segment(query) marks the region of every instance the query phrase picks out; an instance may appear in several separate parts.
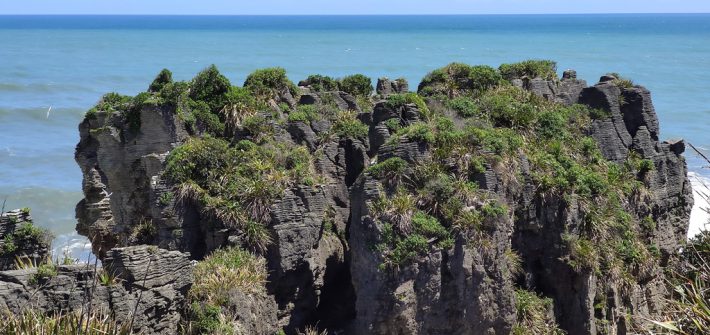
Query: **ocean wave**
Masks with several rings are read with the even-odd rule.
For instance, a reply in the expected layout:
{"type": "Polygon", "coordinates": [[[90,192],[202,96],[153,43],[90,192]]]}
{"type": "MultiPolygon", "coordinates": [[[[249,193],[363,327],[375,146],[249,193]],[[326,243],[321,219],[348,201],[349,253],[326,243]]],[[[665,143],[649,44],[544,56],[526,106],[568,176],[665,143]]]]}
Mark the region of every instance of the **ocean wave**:
{"type": "Polygon", "coordinates": [[[69,257],[79,263],[92,263],[95,261],[95,257],[92,252],[90,240],[89,242],[86,237],[79,235],[75,232],[57,236],[53,242],[53,258],[57,258],[61,261],[64,257],[69,257]]]}
{"type": "Polygon", "coordinates": [[[74,119],[83,117],[87,110],[80,108],[71,108],[57,107],[43,106],[31,108],[27,107],[20,108],[6,107],[0,107],[0,116],[19,117],[25,117],[36,120],[40,120],[53,119],[57,116],[72,116],[74,119]]]}
{"type": "Polygon", "coordinates": [[[66,92],[83,92],[92,89],[81,85],[62,83],[33,83],[29,84],[9,83],[0,83],[0,92],[11,92],[15,93],[20,92],[43,93],[66,92]]]}
{"type": "Polygon", "coordinates": [[[692,237],[704,230],[710,229],[710,202],[707,201],[710,200],[710,178],[693,172],[689,172],[689,178],[692,184],[694,200],[694,205],[691,212],[689,229],[688,232],[688,238],[692,237]]]}

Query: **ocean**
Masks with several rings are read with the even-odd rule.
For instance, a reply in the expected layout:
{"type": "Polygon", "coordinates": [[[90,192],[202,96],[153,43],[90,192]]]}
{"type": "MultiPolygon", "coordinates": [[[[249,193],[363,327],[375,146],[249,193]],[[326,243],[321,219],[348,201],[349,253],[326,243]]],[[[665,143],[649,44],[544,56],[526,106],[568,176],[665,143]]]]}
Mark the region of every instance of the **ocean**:
{"type": "MultiPolygon", "coordinates": [[[[89,252],[84,240],[75,233],[74,206],[81,198],[81,173],[73,158],[74,148],[79,139],[77,127],[84,113],[105,93],[113,91],[132,95],[144,90],[162,68],[169,68],[177,79],[186,80],[213,63],[235,84],[241,84],[249,73],[258,68],[277,66],[285,68],[293,82],[315,73],[337,77],[360,72],[371,77],[406,77],[414,89],[425,73],[454,61],[497,66],[502,63],[531,59],[556,59],[560,71],[570,68],[577,70],[578,76],[593,85],[604,73],[617,72],[650,89],[660,121],[662,139],[683,138],[707,152],[710,143],[710,14],[622,14],[613,15],[364,16],[0,16],[0,185],[0,201],[6,200],[5,209],[31,207],[36,223],[50,229],[56,235],[55,252],[60,255],[65,250],[82,257],[89,252]]],[[[709,181],[710,173],[699,158],[689,149],[686,155],[696,186],[709,181]]],[[[708,219],[697,200],[692,219],[695,230],[708,219]]]]}

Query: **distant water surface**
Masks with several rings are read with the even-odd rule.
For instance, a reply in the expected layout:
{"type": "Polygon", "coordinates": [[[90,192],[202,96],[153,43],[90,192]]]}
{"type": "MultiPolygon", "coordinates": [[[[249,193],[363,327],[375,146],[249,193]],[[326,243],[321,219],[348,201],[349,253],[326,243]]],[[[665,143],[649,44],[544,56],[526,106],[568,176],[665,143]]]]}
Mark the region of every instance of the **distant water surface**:
{"type": "MultiPolygon", "coordinates": [[[[241,84],[248,74],[257,68],[279,66],[286,68],[292,80],[297,81],[314,72],[334,76],[363,73],[374,78],[383,76],[408,78],[413,89],[427,72],[453,61],[497,66],[501,63],[533,58],[556,59],[560,69],[573,68],[592,85],[605,72],[618,72],[651,90],[660,121],[662,138],[684,138],[701,148],[710,148],[710,14],[625,14],[621,15],[501,15],[479,16],[0,16],[0,173],[0,201],[7,196],[7,208],[32,207],[36,221],[58,234],[57,249],[71,247],[76,254],[87,248],[74,232],[74,206],[81,198],[81,174],[73,159],[74,148],[79,139],[77,127],[83,115],[104,93],[112,91],[132,95],[144,90],[161,68],[170,68],[177,79],[186,80],[213,62],[235,84],[241,84]]],[[[701,161],[688,151],[689,168],[702,179],[710,176],[701,161]]]]}

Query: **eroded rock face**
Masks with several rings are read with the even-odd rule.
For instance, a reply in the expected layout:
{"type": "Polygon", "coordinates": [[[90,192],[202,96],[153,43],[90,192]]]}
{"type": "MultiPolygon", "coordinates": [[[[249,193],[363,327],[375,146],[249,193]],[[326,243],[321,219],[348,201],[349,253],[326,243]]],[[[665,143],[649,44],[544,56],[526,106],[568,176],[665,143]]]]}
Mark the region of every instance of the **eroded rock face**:
{"type": "Polygon", "coordinates": [[[83,173],[83,190],[85,197],[77,206],[76,211],[78,222],[77,231],[90,239],[94,253],[103,258],[107,251],[117,246],[125,246],[140,224],[146,222],[155,224],[158,228],[155,243],[169,249],[186,249],[180,247],[186,244],[182,237],[189,239],[195,224],[187,217],[183,218],[167,215],[158,204],[162,185],[157,180],[163,168],[162,164],[168,152],[181,143],[189,136],[183,124],[171,108],[145,107],[140,112],[140,130],[133,129],[125,119],[126,112],[119,111],[114,113],[98,112],[94,118],[86,118],[79,126],[81,139],[76,149],[75,158],[83,173]],[[183,233],[177,234],[176,230],[188,230],[187,234],[183,233]]]}
{"type": "Polygon", "coordinates": [[[486,243],[473,245],[460,237],[451,249],[436,251],[410,265],[400,269],[386,269],[381,266],[384,261],[380,253],[373,246],[383,239],[384,231],[383,224],[373,219],[370,213],[371,202],[380,196],[381,185],[364,175],[358,181],[353,190],[353,207],[350,229],[352,256],[351,271],[357,297],[356,302],[357,316],[349,333],[356,334],[509,334],[515,320],[515,309],[511,276],[504,254],[510,247],[509,235],[513,224],[508,220],[499,223],[494,229],[486,232],[486,243]]]}
{"type": "Polygon", "coordinates": [[[409,92],[409,87],[408,83],[405,79],[399,78],[401,79],[391,80],[388,78],[379,78],[377,82],[376,89],[376,94],[385,96],[392,94],[400,94],[409,92]]]}
{"type": "Polygon", "coordinates": [[[113,315],[119,323],[133,324],[133,330],[145,334],[176,334],[186,302],[186,295],[193,281],[191,263],[187,255],[176,251],[170,251],[150,246],[135,246],[108,250],[104,269],[98,269],[91,265],[61,265],[56,267],[56,276],[38,277],[36,269],[26,269],[0,272],[0,311],[7,311],[17,313],[30,309],[47,314],[75,312],[91,310],[106,315],[113,315]],[[106,271],[112,279],[108,282],[103,282],[97,277],[99,271],[106,271]]]}
{"type": "Polygon", "coordinates": [[[628,315],[647,317],[655,315],[662,310],[667,293],[662,269],[668,265],[668,258],[684,244],[693,200],[685,160],[682,155],[685,145],[681,142],[658,142],[659,126],[649,91],[640,86],[625,88],[617,86],[615,77],[603,78],[598,84],[581,90],[577,102],[602,110],[606,115],[594,120],[591,129],[591,136],[596,139],[605,158],[617,164],[623,164],[631,154],[652,162],[653,168],[642,177],[650,193],[637,195],[626,207],[627,211],[656,223],[647,239],[658,248],[661,254],[659,263],[648,269],[632,285],[622,286],[594,273],[574,271],[561,260],[568,254],[563,241],[564,235],[578,235],[583,224],[579,203],[559,198],[534,196],[530,185],[519,199],[513,245],[522,256],[526,265],[526,284],[554,298],[557,319],[561,326],[571,334],[597,334],[608,333],[625,334],[631,331],[628,315]]]}

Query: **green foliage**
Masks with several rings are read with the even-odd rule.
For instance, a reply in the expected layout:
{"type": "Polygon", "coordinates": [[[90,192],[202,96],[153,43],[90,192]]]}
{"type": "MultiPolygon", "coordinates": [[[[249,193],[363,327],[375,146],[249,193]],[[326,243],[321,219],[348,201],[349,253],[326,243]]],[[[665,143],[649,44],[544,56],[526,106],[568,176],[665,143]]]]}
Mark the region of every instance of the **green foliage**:
{"type": "Polygon", "coordinates": [[[214,114],[208,103],[201,101],[188,100],[187,104],[187,108],[197,123],[198,127],[204,130],[204,132],[213,136],[221,136],[225,130],[225,124],[220,119],[217,114],[214,114]]]}
{"type": "Polygon", "coordinates": [[[231,84],[227,78],[221,74],[215,65],[212,65],[202,71],[192,80],[190,92],[190,98],[196,101],[205,102],[210,110],[218,110],[224,105],[224,97],[229,91],[231,87],[231,84]]]}
{"type": "Polygon", "coordinates": [[[280,92],[288,91],[294,96],[298,96],[298,87],[290,81],[286,75],[286,70],[279,67],[260,69],[250,74],[245,81],[244,87],[252,92],[259,97],[264,97],[268,98],[272,97],[280,92]]]}
{"type": "Polygon", "coordinates": [[[56,265],[50,262],[39,265],[36,269],[36,272],[29,278],[29,283],[33,285],[39,284],[41,282],[57,276],[58,273],[56,265]]]}
{"type": "Polygon", "coordinates": [[[398,118],[390,118],[384,122],[387,127],[390,131],[395,132],[401,129],[402,129],[402,127],[401,120],[398,118]]]}
{"type": "Polygon", "coordinates": [[[338,136],[343,137],[347,137],[363,139],[367,137],[369,130],[367,126],[357,119],[356,113],[352,112],[340,112],[337,117],[333,125],[332,129],[338,136]]]}
{"type": "Polygon", "coordinates": [[[129,105],[132,99],[130,96],[121,95],[117,93],[111,92],[113,93],[108,93],[103,96],[98,103],[87,112],[86,117],[92,119],[96,117],[97,112],[101,111],[110,114],[117,111],[126,109],[129,105]]]}
{"type": "Polygon", "coordinates": [[[611,75],[616,78],[612,82],[612,83],[620,88],[625,89],[629,89],[634,87],[634,84],[632,80],[624,77],[620,75],[617,73],[612,73],[608,74],[611,75]]]}
{"type": "Polygon", "coordinates": [[[489,116],[494,125],[499,127],[514,128],[529,128],[533,123],[537,114],[541,109],[538,102],[538,97],[515,87],[508,87],[502,89],[490,91],[482,96],[479,105],[483,113],[489,116]]]}
{"type": "Polygon", "coordinates": [[[200,334],[211,334],[228,335],[235,334],[230,324],[223,320],[222,308],[206,303],[193,302],[190,306],[189,313],[189,329],[184,333],[197,335],[200,334]]]}
{"type": "Polygon", "coordinates": [[[158,201],[160,205],[165,206],[171,204],[174,199],[174,193],[170,191],[166,192],[165,192],[160,195],[158,201]]]}
{"type": "Polygon", "coordinates": [[[552,316],[553,304],[552,299],[542,297],[533,292],[521,289],[517,289],[515,293],[516,299],[516,321],[511,334],[516,335],[562,335],[566,333],[559,328],[552,316]]]}
{"type": "Polygon", "coordinates": [[[227,141],[207,136],[200,139],[191,139],[181,146],[173,150],[166,160],[165,176],[174,184],[178,186],[177,201],[189,200],[200,206],[205,217],[214,219],[232,229],[236,229],[247,235],[251,247],[260,251],[265,250],[270,241],[270,236],[264,226],[270,222],[269,212],[271,203],[282,196],[285,189],[298,184],[314,184],[314,170],[313,159],[307,148],[277,141],[267,137],[260,145],[248,140],[242,140],[232,147],[227,141]]]}
{"type": "Polygon", "coordinates": [[[17,246],[15,243],[14,235],[10,234],[8,234],[3,238],[2,243],[2,247],[0,250],[0,255],[7,255],[12,253],[16,251],[17,250],[17,246]]]}
{"type": "Polygon", "coordinates": [[[288,118],[288,122],[294,122],[301,121],[299,122],[309,123],[312,121],[318,120],[320,116],[317,107],[313,105],[299,105],[295,111],[289,113],[288,118]]]}
{"type": "Polygon", "coordinates": [[[315,75],[310,75],[304,82],[305,85],[309,87],[316,92],[322,92],[337,91],[339,88],[339,82],[330,77],[317,74],[315,75]]]}
{"type": "Polygon", "coordinates": [[[265,288],[267,272],[264,259],[244,250],[230,247],[230,248],[216,250],[202,261],[198,262],[194,269],[195,281],[189,293],[191,299],[216,306],[226,306],[229,302],[229,293],[235,290],[245,293],[255,293],[264,292],[265,288]]]}
{"type": "Polygon", "coordinates": [[[476,117],[481,115],[479,108],[475,101],[469,97],[457,97],[446,102],[447,107],[453,109],[460,116],[465,118],[476,117]]]}
{"type": "Polygon", "coordinates": [[[500,74],[494,69],[489,66],[482,65],[476,66],[472,66],[460,63],[452,63],[444,67],[433,71],[423,78],[418,88],[418,93],[423,96],[434,96],[441,95],[453,98],[462,95],[477,95],[500,84],[501,78],[500,74]]]}
{"type": "Polygon", "coordinates": [[[148,88],[148,92],[159,92],[168,84],[173,82],[172,76],[172,72],[167,69],[162,69],[158,75],[155,78],[148,88]]]}
{"type": "Polygon", "coordinates": [[[556,66],[556,62],[549,60],[528,60],[517,63],[507,64],[502,64],[499,68],[501,75],[507,80],[512,80],[518,78],[530,78],[528,79],[541,78],[547,80],[557,79],[556,66]]]}
{"type": "Polygon", "coordinates": [[[435,140],[435,135],[434,131],[430,125],[426,123],[421,122],[417,122],[410,125],[410,126],[403,128],[399,131],[397,133],[398,136],[405,136],[411,140],[416,142],[425,143],[433,143],[435,140]]]}
{"type": "Polygon", "coordinates": [[[355,74],[353,75],[347,76],[341,79],[339,85],[341,90],[350,94],[356,97],[369,97],[372,93],[374,89],[372,85],[372,79],[362,74],[355,74]]]}
{"type": "Polygon", "coordinates": [[[397,157],[392,157],[378,163],[367,168],[366,172],[370,174],[374,177],[380,179],[386,179],[390,180],[394,179],[398,179],[405,174],[407,170],[409,165],[404,159],[397,157]]]}

